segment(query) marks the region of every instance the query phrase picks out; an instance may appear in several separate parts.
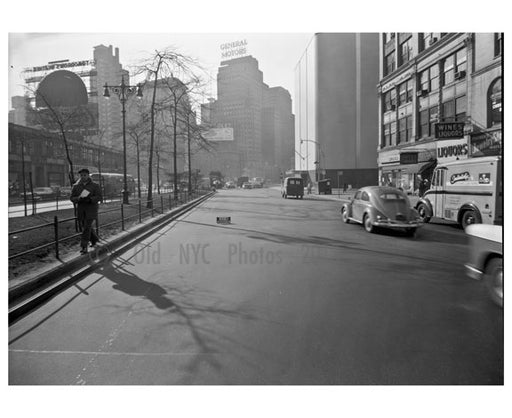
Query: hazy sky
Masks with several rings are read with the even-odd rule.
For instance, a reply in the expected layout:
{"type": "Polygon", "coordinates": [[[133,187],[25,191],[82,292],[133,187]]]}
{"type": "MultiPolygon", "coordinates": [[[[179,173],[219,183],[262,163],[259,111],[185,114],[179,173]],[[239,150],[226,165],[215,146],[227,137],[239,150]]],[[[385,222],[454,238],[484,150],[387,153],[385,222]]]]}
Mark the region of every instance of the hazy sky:
{"type": "Polygon", "coordinates": [[[221,59],[221,44],[247,39],[247,52],[258,60],[260,69],[263,73],[264,82],[271,87],[281,86],[288,90],[293,98],[294,88],[294,69],[299,59],[313,35],[312,33],[252,33],[247,34],[241,33],[111,33],[10,33],[9,38],[9,97],[16,95],[23,95],[23,79],[21,73],[23,68],[44,65],[51,61],[67,59],[74,61],[93,58],[93,47],[102,44],[107,46],[119,47],[120,61],[125,69],[142,59],[149,57],[155,49],[161,49],[171,46],[183,53],[197,59],[208,69],[212,79],[210,95],[216,96],[215,78],[221,59]]]}

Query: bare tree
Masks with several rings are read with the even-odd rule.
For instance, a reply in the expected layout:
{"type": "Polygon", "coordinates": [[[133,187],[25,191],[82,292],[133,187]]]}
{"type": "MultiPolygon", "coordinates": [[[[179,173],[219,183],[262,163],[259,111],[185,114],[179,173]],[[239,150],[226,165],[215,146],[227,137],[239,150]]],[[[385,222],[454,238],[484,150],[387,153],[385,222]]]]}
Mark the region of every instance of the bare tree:
{"type": "MultiPolygon", "coordinates": [[[[191,82],[199,80],[197,75],[199,71],[203,71],[201,67],[195,59],[180,53],[175,48],[169,47],[163,50],[156,50],[152,56],[138,65],[135,74],[145,74],[147,82],[153,80],[153,92],[150,113],[151,117],[149,154],[148,175],[148,207],[152,206],[152,182],[153,156],[155,148],[155,136],[156,132],[155,121],[157,110],[157,92],[159,80],[172,80],[176,77],[185,85],[191,82]]],[[[175,193],[177,193],[177,175],[174,176],[175,188],[175,193]]],[[[177,166],[175,162],[174,167],[175,175],[177,166]]],[[[177,152],[175,148],[174,157],[175,160],[177,152]]],[[[173,139],[177,138],[177,131],[176,134],[173,139]]],[[[173,81],[170,86],[174,86],[173,81]]]]}
{"type": "Polygon", "coordinates": [[[130,123],[126,126],[126,130],[130,139],[129,148],[135,147],[135,161],[137,168],[137,176],[138,198],[141,199],[141,154],[144,150],[146,143],[147,137],[149,133],[149,128],[147,119],[144,114],[144,116],[136,122],[130,123]]]}
{"type": "Polygon", "coordinates": [[[88,110],[87,105],[65,106],[59,106],[50,102],[44,93],[39,91],[31,91],[37,98],[43,100],[44,107],[34,109],[34,113],[42,126],[47,129],[58,132],[63,142],[67,161],[69,167],[68,178],[72,186],[75,182],[74,167],[70,152],[70,145],[68,136],[76,133],[81,127],[85,125],[84,120],[92,118],[88,110]]]}

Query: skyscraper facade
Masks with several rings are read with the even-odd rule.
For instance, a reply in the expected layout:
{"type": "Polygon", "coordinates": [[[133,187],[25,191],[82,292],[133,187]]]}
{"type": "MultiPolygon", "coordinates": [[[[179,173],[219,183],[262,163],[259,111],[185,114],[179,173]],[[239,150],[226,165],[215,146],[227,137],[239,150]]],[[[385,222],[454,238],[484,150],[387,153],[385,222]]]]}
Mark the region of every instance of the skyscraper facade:
{"type": "Polygon", "coordinates": [[[208,170],[217,170],[229,177],[247,176],[252,177],[258,176],[277,179],[281,170],[290,167],[290,157],[293,151],[293,120],[290,93],[281,87],[270,87],[263,82],[263,74],[258,65],[258,61],[252,55],[221,62],[217,78],[217,98],[202,106],[202,122],[208,121],[212,128],[232,128],[234,138],[229,141],[212,141],[212,150],[209,154],[204,152],[199,158],[203,174],[208,170]]]}
{"type": "Polygon", "coordinates": [[[304,173],[314,182],[324,178],[330,178],[335,188],[338,184],[349,184],[354,187],[377,183],[377,153],[375,137],[378,133],[378,106],[376,98],[376,88],[379,78],[378,66],[379,36],[375,33],[315,33],[295,68],[295,169],[304,173]]]}

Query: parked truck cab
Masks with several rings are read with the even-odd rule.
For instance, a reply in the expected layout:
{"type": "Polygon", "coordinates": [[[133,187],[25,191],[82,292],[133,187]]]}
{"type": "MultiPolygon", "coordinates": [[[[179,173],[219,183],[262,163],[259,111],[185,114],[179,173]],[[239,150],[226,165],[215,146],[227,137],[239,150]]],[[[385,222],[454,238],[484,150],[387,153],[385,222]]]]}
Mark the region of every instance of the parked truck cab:
{"type": "Polygon", "coordinates": [[[503,221],[503,188],[502,165],[501,157],[483,157],[451,162],[439,165],[434,171],[431,181],[431,186],[417,203],[416,208],[424,222],[429,222],[432,217],[454,221],[461,225],[465,230],[468,225],[479,223],[501,225],[503,221]]]}

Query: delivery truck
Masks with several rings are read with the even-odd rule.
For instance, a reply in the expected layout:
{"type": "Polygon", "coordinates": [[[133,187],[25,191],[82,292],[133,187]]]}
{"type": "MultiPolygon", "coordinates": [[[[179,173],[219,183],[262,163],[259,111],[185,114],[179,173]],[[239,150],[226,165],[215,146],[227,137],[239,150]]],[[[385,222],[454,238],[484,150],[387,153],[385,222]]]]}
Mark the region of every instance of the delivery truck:
{"type": "Polygon", "coordinates": [[[466,229],[469,225],[478,223],[499,225],[503,224],[503,181],[502,160],[500,156],[472,158],[439,164],[434,170],[429,188],[419,200],[415,206],[424,222],[429,222],[433,217],[456,222],[466,229]]]}

